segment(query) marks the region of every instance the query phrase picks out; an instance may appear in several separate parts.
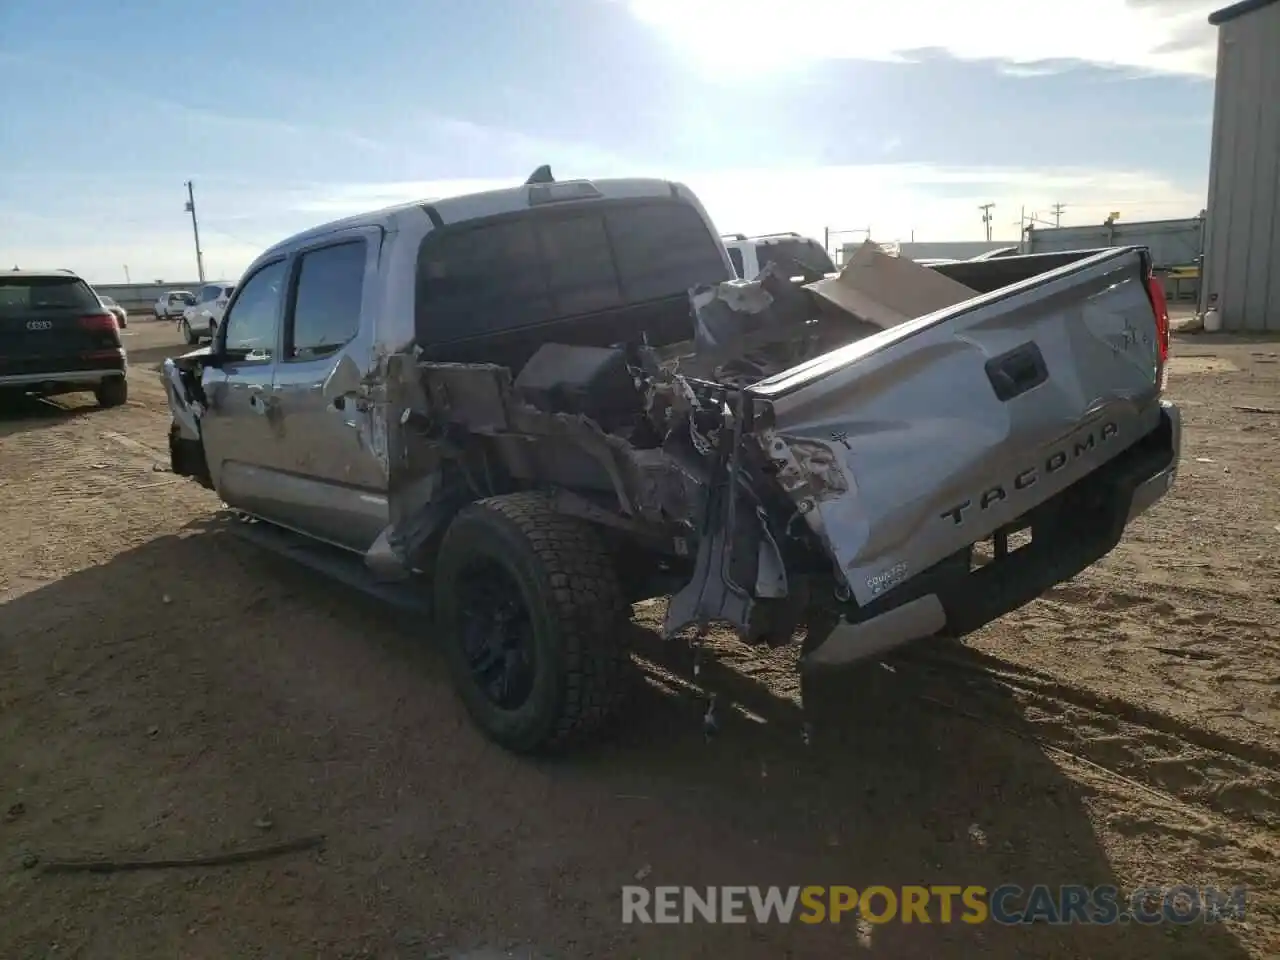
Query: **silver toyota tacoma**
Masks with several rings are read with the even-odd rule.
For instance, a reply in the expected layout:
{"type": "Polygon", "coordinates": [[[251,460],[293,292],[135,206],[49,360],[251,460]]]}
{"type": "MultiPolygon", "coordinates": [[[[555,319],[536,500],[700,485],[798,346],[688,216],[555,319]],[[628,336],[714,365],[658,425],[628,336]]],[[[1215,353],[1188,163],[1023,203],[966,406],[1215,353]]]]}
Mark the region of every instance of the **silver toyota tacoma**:
{"type": "Polygon", "coordinates": [[[754,281],[737,280],[716,230],[696,197],[682,185],[658,180],[555,181],[544,168],[521,187],[393,208],[321,226],[270,248],[244,274],[212,344],[164,363],[173,469],[214,490],[228,506],[310,553],[329,551],[372,580],[431,598],[423,629],[442,647],[463,704],[487,735],[514,751],[561,747],[595,728],[615,704],[623,673],[630,602],[670,595],[666,635],[726,622],[748,643],[802,643],[804,669],[871,659],[912,640],[966,634],[1019,607],[1108,554],[1131,520],[1162,497],[1174,481],[1180,446],[1179,410],[1161,397],[1168,349],[1168,312],[1141,247],[1013,257],[917,268],[965,293],[959,303],[887,323],[840,307],[775,264],[754,281]]]}

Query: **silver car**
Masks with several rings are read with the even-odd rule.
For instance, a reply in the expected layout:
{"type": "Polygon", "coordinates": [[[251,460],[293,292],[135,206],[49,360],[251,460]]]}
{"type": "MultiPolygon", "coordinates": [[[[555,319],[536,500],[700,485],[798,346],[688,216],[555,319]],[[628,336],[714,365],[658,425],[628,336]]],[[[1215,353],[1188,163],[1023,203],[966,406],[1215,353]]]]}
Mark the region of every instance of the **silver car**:
{"type": "Polygon", "coordinates": [[[122,329],[128,327],[128,312],[111,297],[99,294],[99,300],[116,318],[118,324],[122,329]]]}

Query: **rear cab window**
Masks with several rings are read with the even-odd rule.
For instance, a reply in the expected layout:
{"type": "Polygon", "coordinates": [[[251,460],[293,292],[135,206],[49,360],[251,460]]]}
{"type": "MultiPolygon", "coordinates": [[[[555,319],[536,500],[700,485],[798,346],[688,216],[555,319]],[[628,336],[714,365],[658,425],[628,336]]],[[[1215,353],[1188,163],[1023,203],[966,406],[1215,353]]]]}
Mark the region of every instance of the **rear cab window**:
{"type": "Polygon", "coordinates": [[[797,263],[814,273],[825,274],[836,272],[836,268],[828,253],[814,241],[803,239],[787,239],[758,244],[756,250],[759,267],[762,272],[768,263],[777,263],[784,268],[793,267],[797,263]]]}
{"type": "Polygon", "coordinates": [[[419,252],[416,300],[416,327],[420,341],[447,342],[669,298],[684,298],[691,287],[727,279],[722,246],[695,208],[675,200],[654,198],[637,201],[600,201],[523,211],[476,225],[436,231],[426,237],[419,252]]]}

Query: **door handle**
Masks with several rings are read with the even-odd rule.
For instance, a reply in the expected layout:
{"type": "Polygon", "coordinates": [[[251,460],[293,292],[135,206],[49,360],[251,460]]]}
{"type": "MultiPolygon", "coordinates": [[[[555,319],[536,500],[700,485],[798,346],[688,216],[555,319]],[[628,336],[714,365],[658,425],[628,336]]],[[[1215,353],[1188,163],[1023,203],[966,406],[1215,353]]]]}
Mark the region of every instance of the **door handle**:
{"type": "Polygon", "coordinates": [[[330,402],[331,409],[340,413],[352,408],[359,413],[367,412],[369,405],[368,399],[357,392],[353,391],[335,396],[330,402]]]}
{"type": "Polygon", "coordinates": [[[267,393],[265,388],[261,385],[255,384],[250,384],[247,389],[250,405],[257,413],[265,415],[270,407],[277,401],[275,396],[267,393]]]}

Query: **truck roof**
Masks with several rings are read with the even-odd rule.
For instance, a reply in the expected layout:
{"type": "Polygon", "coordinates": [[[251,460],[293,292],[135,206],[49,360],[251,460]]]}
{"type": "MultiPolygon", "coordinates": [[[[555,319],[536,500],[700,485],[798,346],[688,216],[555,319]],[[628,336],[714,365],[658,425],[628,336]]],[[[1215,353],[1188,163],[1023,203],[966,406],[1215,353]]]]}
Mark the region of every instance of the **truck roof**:
{"type": "Polygon", "coordinates": [[[0,272],[0,277],[23,278],[73,277],[80,280],[80,276],[67,268],[54,268],[50,269],[17,269],[0,272]]]}
{"type": "MultiPolygon", "coordinates": [[[[425,215],[438,227],[524,210],[537,205],[536,197],[549,189],[576,190],[593,189],[598,195],[593,199],[638,199],[677,196],[692,199],[693,195],[681,184],[653,178],[616,178],[593,180],[567,180],[530,184],[441,198],[407,202],[328,222],[291,236],[270,247],[257,260],[282,252],[341,229],[375,226],[394,229],[411,217],[416,222],[425,215]]],[[[574,197],[566,197],[563,202],[573,203],[574,197]]]]}

